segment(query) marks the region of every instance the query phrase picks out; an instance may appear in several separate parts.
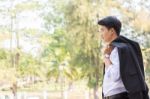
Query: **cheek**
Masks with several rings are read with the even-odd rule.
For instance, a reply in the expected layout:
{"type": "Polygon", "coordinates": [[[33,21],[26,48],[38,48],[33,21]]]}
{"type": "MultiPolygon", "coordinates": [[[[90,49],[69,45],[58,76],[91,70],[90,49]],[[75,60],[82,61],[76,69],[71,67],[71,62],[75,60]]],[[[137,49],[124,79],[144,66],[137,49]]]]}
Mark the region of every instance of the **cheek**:
{"type": "Polygon", "coordinates": [[[108,37],[107,33],[104,33],[103,36],[104,39],[107,39],[108,37]]]}
{"type": "Polygon", "coordinates": [[[103,38],[104,40],[104,41],[108,42],[110,40],[111,36],[109,34],[105,34],[103,38]]]}
{"type": "Polygon", "coordinates": [[[100,36],[102,39],[104,34],[102,33],[101,33],[100,36]]]}

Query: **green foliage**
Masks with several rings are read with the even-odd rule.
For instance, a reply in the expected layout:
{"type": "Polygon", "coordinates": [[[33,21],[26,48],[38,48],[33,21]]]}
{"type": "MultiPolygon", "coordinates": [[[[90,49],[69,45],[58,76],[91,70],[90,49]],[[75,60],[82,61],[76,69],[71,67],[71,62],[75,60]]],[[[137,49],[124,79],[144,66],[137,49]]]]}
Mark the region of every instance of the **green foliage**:
{"type": "Polygon", "coordinates": [[[0,49],[0,60],[5,59],[7,59],[7,55],[8,55],[6,51],[4,49],[0,49]]]}
{"type": "Polygon", "coordinates": [[[99,41],[97,37],[97,27],[95,23],[94,25],[94,20],[97,19],[95,8],[97,6],[91,4],[94,3],[98,3],[95,1],[90,1],[82,0],[84,1],[77,0],[75,1],[70,1],[66,7],[67,10],[64,12],[66,16],[67,24],[66,29],[68,33],[68,40],[69,40],[71,44],[69,45],[73,45],[70,53],[72,57],[71,60],[70,64],[74,66],[80,67],[85,78],[90,78],[89,81],[88,85],[89,85],[91,89],[91,84],[93,87],[98,86],[99,81],[101,72],[100,67],[101,67],[100,63],[101,63],[99,50],[100,46],[99,41]],[[96,75],[98,76],[93,76],[96,75]]]}
{"type": "MultiPolygon", "coordinates": [[[[60,1],[54,0],[43,1],[26,0],[12,5],[9,7],[2,6],[0,8],[1,16],[6,17],[11,21],[0,27],[0,42],[3,43],[4,41],[12,38],[10,45],[10,47],[13,41],[18,42],[17,47],[10,49],[10,53],[7,49],[0,49],[0,61],[2,69],[11,69],[11,63],[16,62],[17,59],[19,64],[15,64],[15,69],[17,73],[17,77],[33,76],[37,76],[44,80],[48,80],[51,78],[55,78],[56,82],[62,75],[70,82],[86,79],[88,81],[86,85],[90,88],[100,87],[102,78],[103,61],[101,60],[102,54],[99,50],[102,48],[100,36],[100,33],[97,33],[98,29],[97,21],[101,18],[108,15],[115,15],[121,19],[123,26],[121,34],[126,36],[139,42],[142,46],[143,51],[144,63],[146,63],[146,72],[149,73],[149,52],[150,44],[149,40],[150,36],[149,12],[148,11],[149,7],[141,0],[139,4],[131,0],[121,0],[123,1],[115,0],[58,0],[60,1]],[[29,11],[33,11],[38,12],[37,16],[42,18],[43,24],[42,29],[37,29],[32,27],[19,29],[19,21],[22,13],[28,12],[29,11]],[[20,45],[21,38],[27,38],[31,45],[35,43],[40,45],[40,50],[36,57],[32,57],[31,53],[25,53],[20,45]],[[135,5],[141,9],[137,10],[134,6],[135,5]],[[63,65],[63,69],[61,71],[60,66],[63,65]],[[16,58],[17,54],[19,57],[16,58]]],[[[0,2],[5,2],[5,0],[1,0],[0,2]]],[[[13,0],[9,3],[14,3],[13,0]]]]}

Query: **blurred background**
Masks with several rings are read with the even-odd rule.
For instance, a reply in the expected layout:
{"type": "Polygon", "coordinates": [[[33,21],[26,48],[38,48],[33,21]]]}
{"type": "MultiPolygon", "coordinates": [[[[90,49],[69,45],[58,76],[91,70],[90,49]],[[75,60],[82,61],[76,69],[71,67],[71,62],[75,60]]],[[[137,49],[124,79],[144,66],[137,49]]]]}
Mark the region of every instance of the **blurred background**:
{"type": "Polygon", "coordinates": [[[123,23],[121,34],[127,37],[140,43],[143,55],[147,83],[150,84],[150,13],[149,11],[150,7],[150,0],[81,0],[0,0],[0,99],[101,99],[101,91],[103,63],[102,59],[102,55],[101,51],[102,45],[101,39],[99,38],[100,34],[98,31],[97,21],[102,18],[106,16],[111,15],[115,16],[122,21],[122,25],[123,23]]]}

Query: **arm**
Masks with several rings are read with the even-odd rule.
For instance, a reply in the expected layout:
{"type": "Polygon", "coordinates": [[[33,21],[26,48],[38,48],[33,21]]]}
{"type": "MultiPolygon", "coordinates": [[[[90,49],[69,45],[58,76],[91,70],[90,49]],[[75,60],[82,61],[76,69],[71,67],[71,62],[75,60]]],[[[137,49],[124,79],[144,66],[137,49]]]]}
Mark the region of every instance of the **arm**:
{"type": "Polygon", "coordinates": [[[115,47],[110,55],[110,57],[109,58],[105,58],[104,60],[106,67],[106,76],[107,76],[111,79],[115,81],[119,79],[120,77],[120,65],[118,51],[117,47],[115,47]]]}

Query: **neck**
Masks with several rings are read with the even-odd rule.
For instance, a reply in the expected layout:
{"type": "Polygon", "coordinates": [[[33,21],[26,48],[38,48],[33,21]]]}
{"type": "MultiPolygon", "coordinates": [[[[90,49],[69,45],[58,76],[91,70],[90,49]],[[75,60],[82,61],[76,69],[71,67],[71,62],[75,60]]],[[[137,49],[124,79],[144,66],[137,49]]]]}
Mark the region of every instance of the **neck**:
{"type": "Polygon", "coordinates": [[[112,38],[108,43],[109,44],[119,36],[115,36],[113,37],[112,38]]]}

